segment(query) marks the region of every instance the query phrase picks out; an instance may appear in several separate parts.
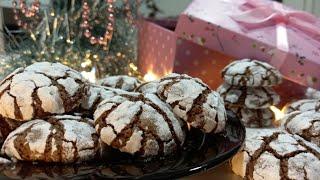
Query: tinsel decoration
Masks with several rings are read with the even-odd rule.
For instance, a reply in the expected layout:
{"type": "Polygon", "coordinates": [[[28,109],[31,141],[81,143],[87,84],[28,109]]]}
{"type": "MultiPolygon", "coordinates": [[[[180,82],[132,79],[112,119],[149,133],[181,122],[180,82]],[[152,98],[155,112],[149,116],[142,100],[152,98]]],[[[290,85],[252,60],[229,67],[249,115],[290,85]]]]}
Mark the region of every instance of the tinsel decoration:
{"type": "Polygon", "coordinates": [[[99,78],[107,75],[126,74],[135,76],[139,74],[136,64],[137,60],[137,31],[135,23],[139,1],[135,0],[52,0],[49,8],[41,8],[39,0],[35,0],[29,8],[24,0],[13,0],[15,19],[20,26],[24,33],[17,35],[12,34],[8,29],[5,29],[6,44],[5,51],[10,56],[0,61],[0,71],[1,76],[6,75],[16,68],[26,66],[32,63],[41,61],[60,62],[80,71],[87,72],[92,72],[99,78]]]}

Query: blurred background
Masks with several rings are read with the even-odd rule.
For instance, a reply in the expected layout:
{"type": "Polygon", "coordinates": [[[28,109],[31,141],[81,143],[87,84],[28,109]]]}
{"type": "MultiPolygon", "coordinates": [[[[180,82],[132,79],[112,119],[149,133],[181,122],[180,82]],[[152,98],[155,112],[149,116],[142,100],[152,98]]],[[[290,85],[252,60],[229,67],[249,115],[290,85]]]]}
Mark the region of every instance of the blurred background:
{"type": "MultiPolygon", "coordinates": [[[[140,8],[140,11],[143,15],[148,16],[153,18],[155,15],[157,18],[172,17],[177,17],[188,5],[192,0],[142,0],[145,4],[149,4],[148,8],[146,5],[145,5],[140,8]]],[[[17,25],[17,21],[14,20],[14,14],[12,8],[12,0],[0,0],[0,32],[9,31],[14,34],[17,33],[21,33],[21,29],[17,25]]],[[[320,17],[320,0],[276,0],[274,1],[282,2],[290,6],[301,10],[305,10],[314,14],[320,17]]],[[[0,33],[0,52],[4,52],[5,46],[4,35],[0,33]]],[[[53,0],[40,0],[42,8],[45,8],[53,0]]],[[[34,0],[26,0],[26,3],[29,5],[34,0]]]]}
{"type": "MultiPolygon", "coordinates": [[[[185,9],[186,7],[192,0],[154,0],[158,3],[157,4],[159,7],[163,12],[164,13],[159,16],[175,16],[185,9]]],[[[297,9],[305,10],[310,12],[318,16],[320,16],[320,0],[278,0],[276,1],[282,2],[288,5],[297,9]]]]}
{"type": "MultiPolygon", "coordinates": [[[[183,11],[192,0],[155,0],[156,3],[161,12],[156,16],[161,17],[173,17],[179,15],[180,12],[183,11]]],[[[297,9],[305,10],[314,14],[318,16],[320,16],[320,0],[277,0],[297,9]]],[[[0,0],[0,30],[3,23],[10,27],[15,25],[14,22],[11,8],[12,6],[12,0],[0,0]]],[[[44,6],[49,3],[50,0],[40,0],[42,5],[44,6]]],[[[142,8],[141,11],[145,14],[149,13],[147,8],[142,8]]],[[[27,0],[27,2],[29,1],[31,0],[27,0]]]]}
{"type": "MultiPolygon", "coordinates": [[[[156,3],[159,8],[162,12],[162,13],[158,15],[161,17],[166,16],[164,17],[171,16],[176,16],[182,11],[186,8],[186,6],[192,1],[190,0],[155,0],[156,3]]],[[[305,10],[310,12],[318,16],[320,16],[320,0],[277,0],[297,9],[305,10]]],[[[0,7],[5,8],[3,11],[3,16],[5,20],[6,24],[7,23],[13,22],[10,15],[10,11],[9,9],[12,5],[11,0],[0,0],[0,7]]],[[[49,4],[47,3],[51,0],[41,0],[41,4],[49,4]]],[[[144,8],[142,10],[145,14],[148,10],[144,8]]]]}

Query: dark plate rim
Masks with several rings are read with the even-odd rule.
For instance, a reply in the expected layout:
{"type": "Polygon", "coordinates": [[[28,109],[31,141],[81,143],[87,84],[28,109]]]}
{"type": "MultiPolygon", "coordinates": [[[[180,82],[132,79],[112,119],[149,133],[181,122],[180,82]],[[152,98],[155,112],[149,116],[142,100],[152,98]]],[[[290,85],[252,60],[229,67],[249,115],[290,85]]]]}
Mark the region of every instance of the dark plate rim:
{"type": "MultiPolygon", "coordinates": [[[[245,139],[246,133],[246,129],[244,125],[243,124],[233,112],[229,111],[228,112],[228,121],[233,124],[239,124],[239,128],[242,132],[243,136],[239,138],[240,142],[238,145],[220,154],[213,159],[204,162],[199,164],[192,167],[187,167],[182,169],[176,170],[167,170],[164,174],[164,172],[153,173],[135,177],[131,178],[133,179],[173,179],[178,178],[185,177],[198,174],[202,172],[205,172],[214,168],[218,166],[232,158],[235,154],[239,152],[243,146],[245,139]]],[[[122,178],[117,178],[120,179],[122,178]]]]}

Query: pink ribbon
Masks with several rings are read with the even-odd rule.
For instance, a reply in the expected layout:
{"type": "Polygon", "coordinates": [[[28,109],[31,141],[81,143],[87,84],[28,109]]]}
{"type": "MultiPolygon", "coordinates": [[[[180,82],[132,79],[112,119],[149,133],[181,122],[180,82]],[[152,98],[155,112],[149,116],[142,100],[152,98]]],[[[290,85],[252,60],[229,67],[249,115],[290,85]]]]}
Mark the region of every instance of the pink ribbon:
{"type": "Polygon", "coordinates": [[[232,19],[241,24],[244,28],[249,30],[258,28],[262,28],[268,26],[272,26],[280,24],[284,24],[288,26],[292,26],[298,29],[308,35],[312,37],[320,37],[320,27],[316,25],[317,21],[318,21],[316,17],[308,13],[301,11],[292,10],[285,8],[282,4],[274,2],[265,2],[258,0],[245,0],[241,8],[245,11],[239,14],[233,15],[231,17],[232,19]]]}

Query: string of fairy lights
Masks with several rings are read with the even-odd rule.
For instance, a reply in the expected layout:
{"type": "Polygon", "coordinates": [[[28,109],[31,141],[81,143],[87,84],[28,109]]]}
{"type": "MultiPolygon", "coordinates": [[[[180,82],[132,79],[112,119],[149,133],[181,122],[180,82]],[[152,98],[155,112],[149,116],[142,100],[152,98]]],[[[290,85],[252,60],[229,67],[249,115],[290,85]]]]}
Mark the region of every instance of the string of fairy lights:
{"type": "MultiPolygon", "coordinates": [[[[32,4],[30,8],[27,7],[25,0],[19,0],[19,6],[21,14],[22,14],[27,18],[35,18],[33,19],[38,20],[40,19],[39,14],[40,6],[40,2],[39,0],[35,0],[32,4]]],[[[18,6],[18,2],[15,0],[12,1],[14,16],[14,18],[17,22],[18,26],[22,27],[23,29],[28,30],[29,30],[29,32],[34,25],[33,23],[36,21],[34,21],[31,23],[24,22],[19,15],[19,11],[17,7],[18,6]]]]}
{"type": "Polygon", "coordinates": [[[12,0],[14,17],[18,25],[25,31],[25,35],[19,40],[9,34],[9,41],[12,40],[16,46],[10,53],[14,55],[9,60],[0,62],[1,67],[1,74],[6,74],[16,68],[28,65],[34,62],[41,61],[57,61],[69,66],[78,70],[91,71],[94,67],[97,78],[107,75],[119,74],[140,75],[136,66],[137,56],[137,29],[135,25],[135,20],[137,16],[137,10],[141,0],[53,0],[51,8],[41,8],[40,0],[35,0],[28,6],[25,0],[12,0]]]}

